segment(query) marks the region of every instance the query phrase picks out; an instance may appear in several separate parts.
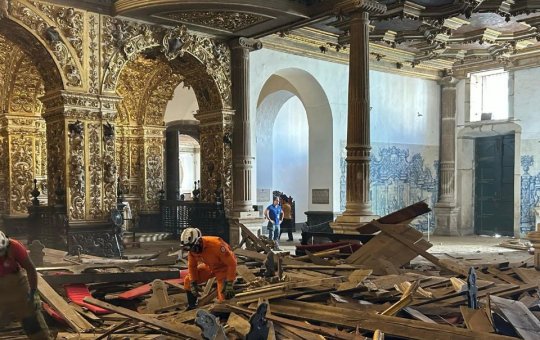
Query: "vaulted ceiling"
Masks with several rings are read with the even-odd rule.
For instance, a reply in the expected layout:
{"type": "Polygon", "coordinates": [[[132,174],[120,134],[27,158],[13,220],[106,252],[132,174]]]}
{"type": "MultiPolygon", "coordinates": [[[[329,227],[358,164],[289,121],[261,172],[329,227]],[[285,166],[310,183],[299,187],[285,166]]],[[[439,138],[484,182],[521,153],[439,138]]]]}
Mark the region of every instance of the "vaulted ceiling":
{"type": "MultiPolygon", "coordinates": [[[[540,54],[540,12],[540,0],[378,0],[388,8],[384,14],[371,16],[371,52],[374,61],[387,65],[394,65],[397,69],[417,67],[415,72],[436,73],[479,65],[484,68],[486,63],[508,65],[520,63],[518,59],[540,54]]],[[[224,40],[239,36],[263,38],[268,46],[296,53],[333,59],[347,62],[348,18],[333,11],[339,0],[235,0],[225,1],[201,0],[81,0],[79,6],[107,14],[124,16],[168,26],[184,24],[189,28],[224,40]]],[[[57,0],[52,2],[66,4],[67,0],[57,0]]]]}

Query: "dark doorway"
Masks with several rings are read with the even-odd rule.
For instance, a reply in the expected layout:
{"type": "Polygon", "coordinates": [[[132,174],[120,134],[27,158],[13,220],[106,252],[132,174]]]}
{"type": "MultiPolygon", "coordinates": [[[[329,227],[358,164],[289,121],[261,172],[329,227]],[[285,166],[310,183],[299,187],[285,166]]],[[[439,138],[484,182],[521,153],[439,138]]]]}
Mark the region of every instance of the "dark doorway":
{"type": "Polygon", "coordinates": [[[475,234],[489,235],[498,234],[506,236],[514,236],[514,172],[515,138],[514,134],[501,136],[479,138],[475,139],[475,234]]]}

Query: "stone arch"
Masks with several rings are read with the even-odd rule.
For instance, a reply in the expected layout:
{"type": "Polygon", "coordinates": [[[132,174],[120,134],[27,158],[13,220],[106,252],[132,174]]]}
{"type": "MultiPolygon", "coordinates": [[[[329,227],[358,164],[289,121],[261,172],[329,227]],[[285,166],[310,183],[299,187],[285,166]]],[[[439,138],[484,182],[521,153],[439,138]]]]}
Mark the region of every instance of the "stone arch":
{"type": "Polygon", "coordinates": [[[189,34],[184,26],[168,30],[158,27],[126,21],[116,18],[107,18],[105,22],[105,39],[108,43],[104,51],[105,57],[109,62],[104,72],[102,92],[114,93],[119,83],[119,77],[128,62],[133,60],[144,54],[155,57],[161,53],[160,58],[165,58],[169,61],[172,68],[190,66],[196,68],[189,74],[196,75],[188,82],[193,88],[202,104],[207,103],[207,110],[218,110],[231,107],[230,49],[224,44],[217,42],[209,38],[189,34]],[[181,47],[174,50],[169,44],[173,40],[179,42],[181,47]]]}
{"type": "Polygon", "coordinates": [[[311,189],[329,189],[329,204],[313,204],[309,198],[308,210],[333,211],[333,197],[338,189],[333,182],[333,128],[332,111],[326,93],[316,78],[306,71],[296,68],[289,68],[279,70],[269,77],[263,86],[258,98],[258,105],[256,120],[257,136],[265,134],[265,127],[269,125],[262,122],[274,121],[280,108],[293,96],[298,96],[306,111],[309,128],[309,190],[308,197],[311,197],[311,189]]]}

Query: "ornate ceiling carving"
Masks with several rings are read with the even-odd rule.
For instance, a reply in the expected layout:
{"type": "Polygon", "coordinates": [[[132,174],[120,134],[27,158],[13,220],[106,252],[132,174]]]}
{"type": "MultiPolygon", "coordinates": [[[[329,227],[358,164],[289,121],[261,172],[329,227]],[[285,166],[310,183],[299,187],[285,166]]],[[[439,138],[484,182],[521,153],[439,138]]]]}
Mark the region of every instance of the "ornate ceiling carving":
{"type": "Polygon", "coordinates": [[[177,12],[168,12],[154,15],[155,17],[167,19],[178,23],[189,24],[205,27],[225,32],[233,33],[261,23],[271,19],[270,17],[256,14],[227,11],[179,11],[177,12]]]}

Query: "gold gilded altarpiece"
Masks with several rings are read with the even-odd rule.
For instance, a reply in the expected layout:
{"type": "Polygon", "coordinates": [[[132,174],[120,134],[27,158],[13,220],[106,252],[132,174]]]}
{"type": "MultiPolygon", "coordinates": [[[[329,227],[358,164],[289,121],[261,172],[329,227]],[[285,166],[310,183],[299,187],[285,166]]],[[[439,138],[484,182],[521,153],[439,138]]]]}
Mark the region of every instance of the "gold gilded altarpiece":
{"type": "Polygon", "coordinates": [[[107,220],[116,202],[118,184],[131,199],[134,212],[158,212],[159,194],[164,184],[164,112],[175,88],[181,84],[194,89],[200,109],[196,117],[200,122],[202,200],[213,201],[217,186],[222,186],[226,210],[232,206],[232,157],[230,147],[223,142],[223,136],[232,134],[230,50],[227,45],[187,31],[185,27],[166,28],[31,0],[0,1],[0,136],[0,215],[11,216],[28,214],[34,177],[38,180],[38,188],[48,196],[49,202],[55,202],[57,190],[64,191],[69,222],[74,224],[107,220]]]}

